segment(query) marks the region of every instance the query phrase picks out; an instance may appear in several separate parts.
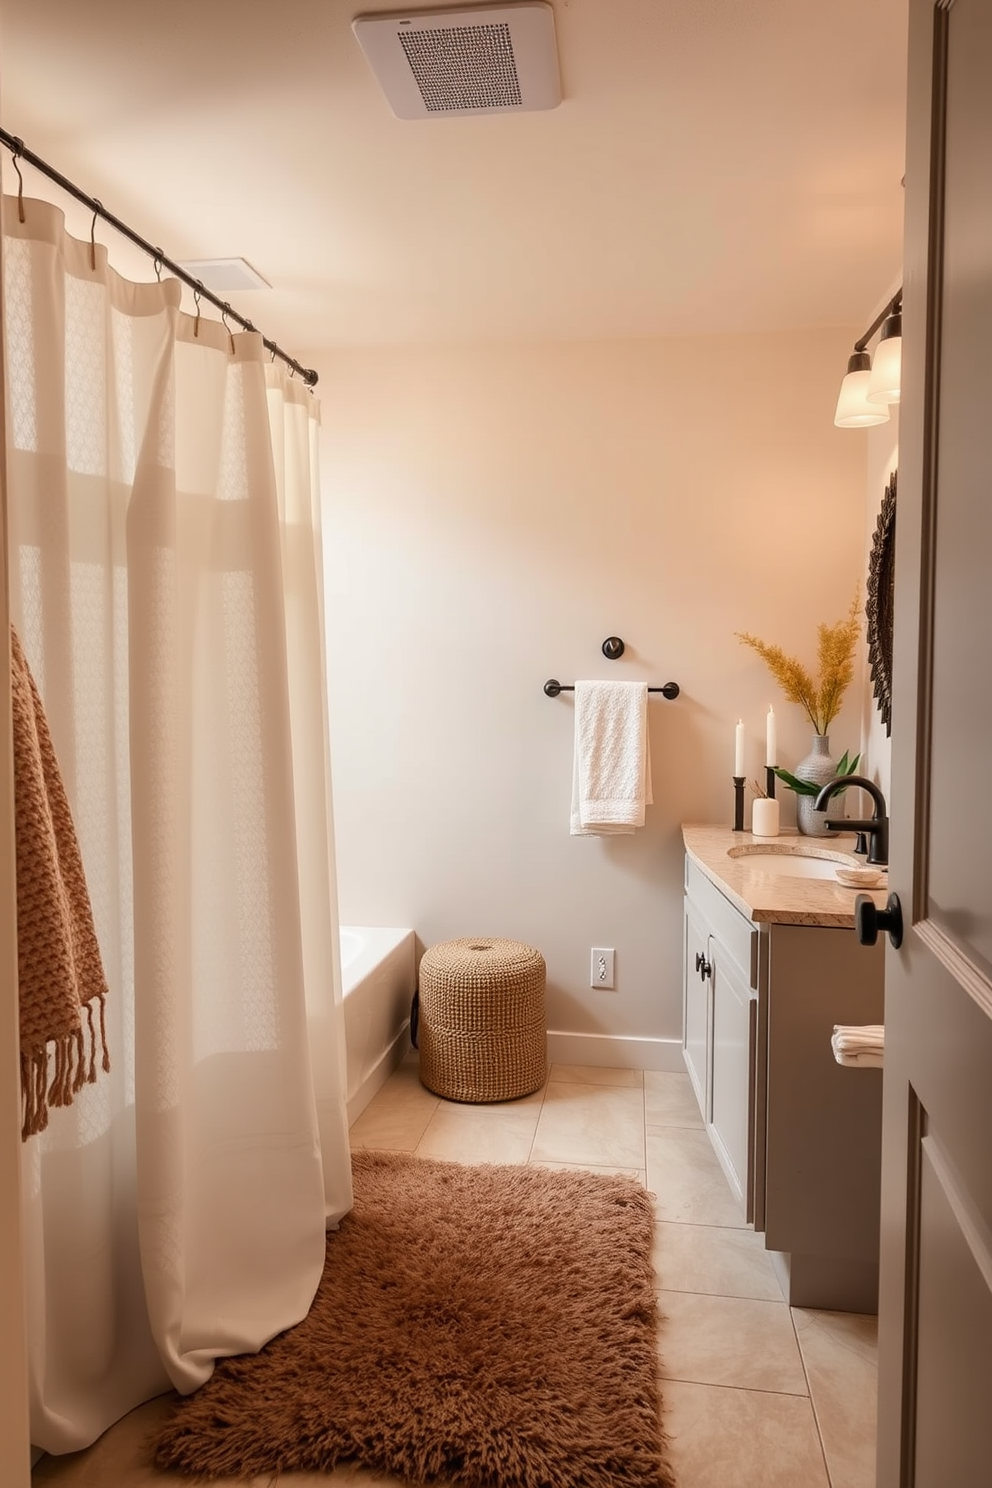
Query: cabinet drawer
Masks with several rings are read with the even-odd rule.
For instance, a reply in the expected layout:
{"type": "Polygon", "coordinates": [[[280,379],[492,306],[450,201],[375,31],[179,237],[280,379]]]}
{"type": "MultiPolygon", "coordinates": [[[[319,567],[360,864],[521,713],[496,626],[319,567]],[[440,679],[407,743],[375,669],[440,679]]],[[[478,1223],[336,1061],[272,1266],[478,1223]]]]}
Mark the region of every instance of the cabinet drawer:
{"type": "Polygon", "coordinates": [[[691,858],[686,858],[686,893],[701,912],[722,944],[722,952],[728,953],[739,974],[753,991],[758,989],[758,931],[754,924],[735,907],[702,872],[691,858]]]}

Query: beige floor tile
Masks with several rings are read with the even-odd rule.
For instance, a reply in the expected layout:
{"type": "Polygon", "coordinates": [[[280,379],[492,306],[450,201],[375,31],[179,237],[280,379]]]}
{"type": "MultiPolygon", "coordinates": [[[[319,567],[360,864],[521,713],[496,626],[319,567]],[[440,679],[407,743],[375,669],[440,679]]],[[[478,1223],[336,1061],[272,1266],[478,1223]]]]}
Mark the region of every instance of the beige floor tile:
{"type": "Polygon", "coordinates": [[[660,1329],[660,1352],[664,1377],[692,1382],[799,1395],[807,1395],[806,1377],[787,1303],[712,1296],[693,1293],[659,1291],[659,1309],[665,1321],[660,1329]]]}
{"type": "Polygon", "coordinates": [[[660,1221],[656,1227],[654,1257],[659,1286],[665,1289],[782,1302],[784,1298],[761,1236],[750,1230],[660,1221]]]}
{"type": "Polygon", "coordinates": [[[647,1132],[646,1143],[648,1187],[656,1195],[655,1208],[659,1220],[746,1229],[746,1223],[737,1205],[705,1131],[674,1127],[647,1132]]]}
{"type": "Polygon", "coordinates": [[[414,1083],[397,1070],[389,1079],[357,1119],[350,1130],[351,1147],[404,1151],[414,1151],[440,1103],[438,1097],[431,1095],[418,1082],[414,1083]]]}
{"type": "Polygon", "coordinates": [[[532,1159],[529,1165],[551,1170],[572,1171],[578,1171],[630,1177],[636,1179],[643,1187],[646,1183],[646,1175],[645,1170],[626,1167],[605,1166],[589,1164],[571,1163],[532,1159]]]}
{"type": "Polygon", "coordinates": [[[606,1067],[552,1064],[550,1074],[550,1081],[558,1083],[608,1085],[633,1088],[641,1088],[644,1083],[644,1072],[630,1069],[606,1067]]]}
{"type": "Polygon", "coordinates": [[[664,1423],[670,1439],[670,1457],[680,1488],[830,1488],[809,1400],[801,1397],[671,1381],[663,1384],[664,1423]]]}
{"type": "Polygon", "coordinates": [[[875,1474],[877,1383],[877,1318],[866,1315],[793,1309],[793,1318],[808,1377],[810,1392],[833,1488],[874,1488],[875,1474]]]}
{"type": "Polygon", "coordinates": [[[512,1104],[478,1106],[456,1105],[441,1102],[416,1148],[417,1155],[469,1164],[482,1163],[526,1163],[530,1154],[540,1110],[540,1106],[512,1104]]]}
{"type": "Polygon", "coordinates": [[[548,1086],[537,1129],[532,1156],[536,1159],[584,1164],[641,1168],[645,1166],[643,1111],[643,1094],[640,1088],[551,1082],[548,1086]]]}
{"type": "Polygon", "coordinates": [[[646,1071],[644,1077],[645,1103],[645,1119],[647,1128],[676,1126],[680,1127],[703,1128],[703,1120],[688,1074],[646,1071]]]}

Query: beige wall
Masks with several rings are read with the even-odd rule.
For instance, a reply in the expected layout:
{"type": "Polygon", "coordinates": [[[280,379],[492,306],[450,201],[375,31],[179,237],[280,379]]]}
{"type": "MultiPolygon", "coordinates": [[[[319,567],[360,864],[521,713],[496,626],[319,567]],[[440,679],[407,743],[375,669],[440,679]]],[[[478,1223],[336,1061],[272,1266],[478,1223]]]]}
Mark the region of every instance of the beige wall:
{"type": "MultiPolygon", "coordinates": [[[[344,923],[412,925],[425,945],[456,936],[495,933],[539,946],[548,961],[550,1027],[577,1035],[612,1035],[616,1044],[557,1041],[555,1054],[672,1066],[681,1029],[681,821],[732,820],[733,728],[739,715],[748,727],[748,775],[764,765],[764,718],[770,701],[778,713],[781,763],[794,763],[809,750],[810,727],[799,707],[785,703],[762,664],[733,637],[745,627],[814,663],[817,622],[843,617],[864,567],[867,448],[863,432],[835,430],[831,416],[852,337],[849,329],[794,334],[426,351],[353,352],[313,358],[321,373],[331,727],[340,905],[344,923]],[[649,702],[656,803],[635,837],[608,840],[569,837],[572,701],[545,697],[541,685],[547,677],[677,680],[681,698],[649,702]],[[617,988],[611,993],[588,988],[589,950],[594,944],[616,948],[617,988]],[[629,649],[620,663],[606,662],[599,647],[608,634],[622,635],[629,649]]],[[[830,733],[837,753],[859,746],[862,692],[857,686],[830,733]]]]}

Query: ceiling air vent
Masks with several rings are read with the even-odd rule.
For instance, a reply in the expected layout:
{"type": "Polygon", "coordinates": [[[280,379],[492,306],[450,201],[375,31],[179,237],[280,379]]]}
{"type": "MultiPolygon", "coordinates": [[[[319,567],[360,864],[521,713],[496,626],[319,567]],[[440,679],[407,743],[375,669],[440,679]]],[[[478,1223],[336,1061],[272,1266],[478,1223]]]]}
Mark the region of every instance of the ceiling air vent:
{"type": "Polygon", "coordinates": [[[357,17],[352,24],[356,37],[396,116],[405,119],[551,109],[561,102],[552,7],[545,3],[523,3],[509,6],[357,17]]]}

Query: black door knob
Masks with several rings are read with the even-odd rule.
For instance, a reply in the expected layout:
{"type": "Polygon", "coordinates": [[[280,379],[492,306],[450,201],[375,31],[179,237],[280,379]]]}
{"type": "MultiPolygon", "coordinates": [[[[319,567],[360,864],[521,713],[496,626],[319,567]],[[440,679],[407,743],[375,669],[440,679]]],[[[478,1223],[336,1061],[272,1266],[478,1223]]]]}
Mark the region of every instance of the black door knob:
{"type": "Polygon", "coordinates": [[[879,910],[870,896],[860,893],[855,900],[855,923],[859,944],[869,946],[877,942],[879,931],[887,932],[893,947],[897,949],[901,946],[903,935],[903,924],[900,900],[893,892],[888,898],[885,910],[879,910]]]}
{"type": "Polygon", "coordinates": [[[711,975],[712,968],[711,964],[705,957],[701,957],[699,966],[701,980],[704,980],[711,975]]]}
{"type": "Polygon", "coordinates": [[[699,974],[704,960],[702,953],[697,952],[695,958],[695,970],[697,974],[699,974]]]}

